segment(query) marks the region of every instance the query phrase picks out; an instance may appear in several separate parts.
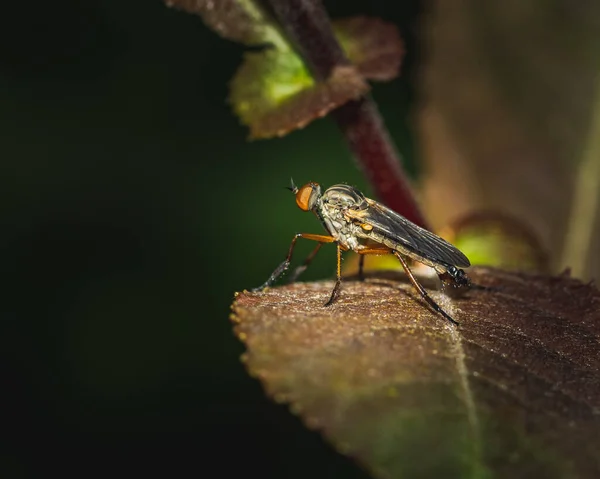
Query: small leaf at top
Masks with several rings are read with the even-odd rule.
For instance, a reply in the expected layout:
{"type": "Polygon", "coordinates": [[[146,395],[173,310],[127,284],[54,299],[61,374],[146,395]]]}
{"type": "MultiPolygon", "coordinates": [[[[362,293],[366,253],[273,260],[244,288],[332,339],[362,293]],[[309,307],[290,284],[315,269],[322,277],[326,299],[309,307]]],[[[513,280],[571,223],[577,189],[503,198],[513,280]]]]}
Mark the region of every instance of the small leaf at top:
{"type": "Polygon", "coordinates": [[[404,53],[404,48],[397,27],[393,24],[377,18],[362,16],[356,16],[342,19],[337,19],[332,22],[334,32],[343,49],[350,60],[364,77],[370,80],[387,81],[394,79],[398,76],[404,53]]]}
{"type": "Polygon", "coordinates": [[[250,45],[271,46],[260,51],[246,53],[244,62],[231,81],[229,101],[242,123],[250,127],[250,138],[266,138],[285,135],[292,130],[304,127],[312,120],[325,116],[329,111],[365,94],[370,89],[364,78],[383,81],[397,77],[403,55],[403,46],[396,27],[379,19],[360,16],[338,20],[333,23],[333,28],[345,52],[353,65],[340,65],[334,68],[326,82],[317,82],[282,33],[276,21],[268,14],[257,0],[165,0],[166,4],[200,16],[208,26],[226,38],[250,45]]]}
{"type": "Polygon", "coordinates": [[[272,44],[278,48],[287,50],[289,48],[276,23],[264,10],[258,1],[254,0],[165,0],[167,6],[174,7],[200,16],[207,25],[222,36],[231,40],[250,45],[272,44]]]}
{"type": "Polygon", "coordinates": [[[406,282],[398,282],[399,276],[370,275],[365,282],[345,280],[336,304],[323,308],[334,282],[298,283],[257,293],[239,293],[232,307],[236,334],[248,347],[243,360],[250,373],[259,378],[270,397],[287,404],[312,428],[320,430],[340,451],[356,459],[378,478],[411,478],[598,478],[600,474],[600,293],[595,286],[565,276],[551,277],[542,275],[509,273],[493,269],[471,268],[470,273],[475,283],[495,288],[491,291],[473,290],[461,299],[450,299],[435,291],[430,294],[461,323],[457,329],[428,310],[406,282]]]}
{"type": "Polygon", "coordinates": [[[266,138],[285,135],[291,130],[302,128],[312,120],[323,116],[333,109],[351,100],[356,99],[368,91],[368,85],[353,66],[341,66],[334,69],[329,79],[323,82],[316,82],[301,59],[292,52],[282,52],[276,49],[268,49],[260,52],[249,52],[245,54],[244,62],[233,78],[230,87],[230,103],[243,124],[250,126],[250,138],[266,138]]]}

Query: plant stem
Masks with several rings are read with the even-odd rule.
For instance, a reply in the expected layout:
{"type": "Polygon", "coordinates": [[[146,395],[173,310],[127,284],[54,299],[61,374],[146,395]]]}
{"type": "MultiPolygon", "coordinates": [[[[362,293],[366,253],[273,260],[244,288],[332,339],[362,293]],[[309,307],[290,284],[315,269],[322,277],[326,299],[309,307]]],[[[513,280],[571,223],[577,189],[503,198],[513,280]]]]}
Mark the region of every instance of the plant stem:
{"type": "MultiPolygon", "coordinates": [[[[358,163],[366,176],[379,200],[411,221],[422,226],[427,226],[402,167],[400,156],[393,143],[381,117],[377,106],[369,95],[358,100],[350,102],[331,112],[343,133],[358,163]]],[[[318,81],[326,81],[336,67],[351,65],[333,33],[328,15],[320,0],[262,0],[270,9],[310,68],[318,81]]]]}

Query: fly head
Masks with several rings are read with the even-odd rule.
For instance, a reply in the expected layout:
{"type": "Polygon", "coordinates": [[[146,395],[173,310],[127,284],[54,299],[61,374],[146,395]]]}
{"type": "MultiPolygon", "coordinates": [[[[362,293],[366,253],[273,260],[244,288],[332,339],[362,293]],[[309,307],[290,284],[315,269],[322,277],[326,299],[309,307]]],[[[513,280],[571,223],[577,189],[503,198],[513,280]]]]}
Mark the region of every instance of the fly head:
{"type": "Polygon", "coordinates": [[[321,197],[321,189],[319,184],[312,182],[310,182],[299,188],[295,186],[292,179],[292,186],[289,188],[295,195],[297,206],[304,211],[309,211],[314,209],[321,197]]]}
{"type": "Polygon", "coordinates": [[[463,292],[471,288],[471,281],[465,271],[455,266],[449,266],[444,273],[439,274],[443,289],[448,293],[460,296],[462,292],[463,292]]]}

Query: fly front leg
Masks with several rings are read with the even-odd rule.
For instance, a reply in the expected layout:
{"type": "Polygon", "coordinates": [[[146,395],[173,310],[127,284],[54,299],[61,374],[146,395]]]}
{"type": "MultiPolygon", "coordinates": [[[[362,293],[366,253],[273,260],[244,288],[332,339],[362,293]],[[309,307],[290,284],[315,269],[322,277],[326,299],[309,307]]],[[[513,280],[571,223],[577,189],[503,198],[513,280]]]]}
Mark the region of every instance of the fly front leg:
{"type": "Polygon", "coordinates": [[[290,276],[288,282],[291,283],[295,282],[298,278],[308,267],[324,243],[320,241],[313,250],[307,257],[303,263],[303,264],[297,267],[290,276]]]}
{"type": "MultiPolygon", "coordinates": [[[[330,243],[336,241],[332,236],[303,233],[297,233],[294,237],[290,245],[286,259],[276,268],[264,284],[250,291],[259,292],[272,285],[289,267],[297,240],[300,238],[316,241],[320,243],[330,243]]],[[[313,254],[317,254],[314,250],[313,254]]]]}

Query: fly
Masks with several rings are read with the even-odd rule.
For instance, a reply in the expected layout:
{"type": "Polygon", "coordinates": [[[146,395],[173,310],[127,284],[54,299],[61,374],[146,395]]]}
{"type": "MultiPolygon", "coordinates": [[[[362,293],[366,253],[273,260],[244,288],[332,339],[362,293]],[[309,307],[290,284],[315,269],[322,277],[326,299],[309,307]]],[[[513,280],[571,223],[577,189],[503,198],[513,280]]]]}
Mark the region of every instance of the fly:
{"type": "Polygon", "coordinates": [[[356,188],[343,184],[334,185],[322,193],[320,185],[311,181],[298,189],[292,180],[290,189],[295,196],[297,206],[304,211],[310,211],[315,214],[329,234],[325,235],[306,233],[299,233],[295,235],[290,245],[286,259],[278,266],[265,283],[252,291],[260,291],[270,286],[289,268],[296,243],[299,238],[316,241],[317,245],[308,256],[302,265],[295,269],[290,281],[294,281],[308,266],[324,243],[335,243],[337,247],[337,259],[336,282],[330,297],[325,306],[333,304],[339,294],[341,282],[341,259],[342,251],[352,250],[360,255],[359,270],[359,277],[363,277],[364,256],[372,254],[377,255],[392,254],[397,257],[414,287],[431,308],[453,324],[458,325],[457,321],[444,311],[428,294],[409,268],[406,258],[410,258],[433,268],[441,279],[443,285],[449,284],[456,288],[468,288],[472,284],[467,274],[460,268],[470,267],[470,262],[464,254],[453,245],[427,230],[416,225],[384,205],[366,197],[356,188]]]}

